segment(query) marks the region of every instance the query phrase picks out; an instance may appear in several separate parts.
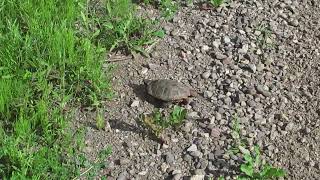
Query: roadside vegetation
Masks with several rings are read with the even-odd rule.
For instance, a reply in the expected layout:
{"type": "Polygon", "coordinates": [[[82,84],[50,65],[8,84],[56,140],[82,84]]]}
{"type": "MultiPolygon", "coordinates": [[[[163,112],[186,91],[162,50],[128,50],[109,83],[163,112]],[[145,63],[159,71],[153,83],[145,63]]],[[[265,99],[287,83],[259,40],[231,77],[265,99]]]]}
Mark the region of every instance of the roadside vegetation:
{"type": "Polygon", "coordinates": [[[159,138],[160,138],[164,130],[168,128],[176,128],[182,124],[185,119],[187,112],[187,110],[181,107],[176,105],[173,108],[169,114],[170,115],[166,115],[158,109],[155,109],[154,112],[148,115],[142,115],[140,120],[141,120],[146,127],[150,130],[152,134],[159,138]]]}
{"type": "MultiPolygon", "coordinates": [[[[84,133],[82,129],[72,130],[71,122],[75,119],[74,112],[76,108],[88,107],[97,113],[96,124],[97,129],[104,129],[106,123],[104,117],[108,115],[103,111],[101,102],[112,98],[113,94],[110,81],[113,67],[105,62],[106,54],[119,50],[128,53],[138,52],[144,55],[148,54],[147,47],[153,45],[157,38],[164,38],[165,32],[158,25],[158,21],[143,18],[137,15],[136,5],[129,0],[105,0],[103,4],[103,13],[99,14],[89,10],[88,1],[32,0],[21,1],[15,0],[0,1],[0,179],[76,179],[81,176],[94,177],[100,168],[107,166],[107,158],[112,152],[112,148],[108,146],[102,151],[96,161],[89,162],[82,151],[84,147],[84,133]]],[[[156,109],[152,115],[143,117],[144,123],[149,126],[155,135],[159,136],[165,128],[180,126],[186,115],[186,110],[176,105],[167,118],[156,109]]],[[[260,163],[260,152],[256,148],[253,154],[247,150],[244,154],[244,161],[240,169],[247,178],[283,177],[284,171],[268,165],[261,166],[260,171],[256,171],[253,164],[260,163]]],[[[144,0],[144,4],[156,4],[166,20],[172,19],[180,5],[177,1],[163,0],[158,1],[144,0]]],[[[225,1],[219,0],[209,1],[216,7],[221,5],[225,1]]],[[[265,44],[264,40],[268,35],[268,30],[262,31],[264,36],[260,43],[265,44]]],[[[189,5],[193,1],[187,1],[189,5]]],[[[241,149],[239,144],[236,148],[241,149]]]]}
{"type": "MultiPolygon", "coordinates": [[[[231,135],[233,139],[233,147],[229,151],[229,153],[238,156],[243,160],[240,164],[239,171],[240,175],[236,178],[239,180],[255,180],[272,179],[276,178],[285,177],[286,173],[284,169],[273,166],[261,158],[261,151],[259,146],[257,145],[250,147],[246,141],[242,138],[240,130],[240,126],[238,118],[234,116],[232,124],[232,131],[231,135]]],[[[224,179],[221,176],[220,179],[224,179]]]]}
{"type": "MultiPolygon", "coordinates": [[[[104,19],[94,14],[89,14],[87,1],[29,0],[25,1],[9,0],[0,2],[0,119],[0,175],[1,179],[71,179],[80,175],[87,174],[87,166],[91,172],[94,162],[88,163],[82,153],[83,143],[83,132],[79,130],[71,131],[70,123],[74,118],[73,113],[75,108],[88,107],[100,113],[101,108],[101,101],[112,97],[112,90],[110,84],[112,66],[108,65],[104,67],[106,54],[117,48],[123,48],[142,52],[144,46],[150,44],[153,36],[162,36],[151,29],[152,23],[135,16],[133,4],[128,0],[111,1],[113,0],[105,0],[105,12],[104,19]],[[92,26],[103,25],[96,32],[92,26]],[[81,172],[83,169],[86,173],[81,172]]],[[[98,128],[103,126],[103,117],[99,114],[98,128]]],[[[104,152],[105,158],[112,152],[109,146],[104,152]]]]}

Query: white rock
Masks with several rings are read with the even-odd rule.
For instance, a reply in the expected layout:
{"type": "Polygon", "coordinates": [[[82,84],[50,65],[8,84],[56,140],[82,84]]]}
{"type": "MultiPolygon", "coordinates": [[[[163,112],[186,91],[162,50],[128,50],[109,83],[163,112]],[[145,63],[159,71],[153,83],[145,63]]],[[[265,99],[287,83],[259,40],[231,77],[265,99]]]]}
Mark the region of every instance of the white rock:
{"type": "Polygon", "coordinates": [[[148,68],[142,68],[141,73],[143,75],[147,73],[148,72],[148,68]]]}
{"type": "Polygon", "coordinates": [[[210,77],[211,73],[210,71],[207,71],[205,72],[200,76],[204,79],[208,79],[210,77]]]}
{"type": "Polygon", "coordinates": [[[138,173],[139,175],[144,176],[148,173],[148,170],[144,170],[146,171],[142,171],[138,173]]]}
{"type": "Polygon", "coordinates": [[[225,41],[223,42],[227,44],[231,42],[230,38],[228,37],[230,36],[225,36],[223,40],[225,41]]]}
{"type": "Polygon", "coordinates": [[[204,97],[207,98],[208,98],[212,97],[213,93],[214,92],[209,91],[205,91],[204,93],[204,97]]]}
{"type": "Polygon", "coordinates": [[[130,106],[133,107],[138,107],[140,102],[138,100],[134,100],[131,104],[130,106]]]}
{"type": "Polygon", "coordinates": [[[215,122],[215,116],[212,116],[210,120],[210,124],[214,124],[215,122]]]}
{"type": "Polygon", "coordinates": [[[256,53],[257,55],[261,55],[262,53],[263,52],[259,49],[257,49],[256,53]]]}
{"type": "Polygon", "coordinates": [[[200,118],[200,115],[199,117],[198,112],[194,112],[196,111],[188,113],[187,112],[186,119],[196,119],[200,118]]]}
{"type": "Polygon", "coordinates": [[[203,52],[204,50],[204,52],[209,50],[211,48],[209,46],[205,45],[203,45],[201,49],[203,52]]]}
{"type": "Polygon", "coordinates": [[[187,152],[193,152],[197,151],[197,146],[194,144],[192,144],[187,150],[187,152]]]}
{"type": "Polygon", "coordinates": [[[217,48],[219,48],[219,47],[221,43],[219,40],[214,40],[216,41],[213,41],[212,45],[217,48]]]}
{"type": "Polygon", "coordinates": [[[194,175],[190,177],[190,180],[204,180],[205,175],[194,175]]]}
{"type": "Polygon", "coordinates": [[[238,52],[241,54],[246,54],[247,53],[249,49],[249,45],[248,44],[244,44],[240,50],[238,52]]]}

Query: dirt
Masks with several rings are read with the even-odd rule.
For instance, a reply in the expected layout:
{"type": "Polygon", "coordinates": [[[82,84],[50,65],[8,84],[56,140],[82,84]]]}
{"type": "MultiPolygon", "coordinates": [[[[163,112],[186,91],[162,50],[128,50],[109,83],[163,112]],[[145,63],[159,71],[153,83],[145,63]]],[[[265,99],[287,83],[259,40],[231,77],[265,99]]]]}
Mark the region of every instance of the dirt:
{"type": "Polygon", "coordinates": [[[138,55],[135,59],[114,62],[117,66],[113,81],[117,96],[111,101],[105,103],[106,117],[110,126],[106,131],[97,130],[94,125],[94,118],[87,117],[78,122],[86,124],[86,145],[85,152],[93,158],[104,147],[112,145],[113,153],[109,160],[109,167],[101,171],[101,176],[106,176],[110,179],[159,179],[206,178],[224,176],[228,180],[239,174],[238,168],[241,161],[239,157],[228,154],[233,142],[231,135],[232,119],[236,113],[240,122],[241,134],[249,143],[251,147],[256,144],[261,147],[263,160],[286,170],[288,175],[283,179],[320,179],[320,173],[320,100],[320,74],[319,57],[320,29],[319,23],[320,13],[320,3],[314,0],[287,0],[281,1],[239,0],[218,8],[202,9],[197,5],[181,8],[171,21],[164,23],[166,37],[160,40],[154,48],[149,59],[138,55]],[[170,140],[168,144],[162,144],[156,141],[139,120],[139,115],[152,112],[157,106],[157,102],[148,100],[143,81],[145,79],[163,79],[161,78],[174,79],[194,88],[199,94],[187,107],[189,113],[185,123],[177,130],[170,130],[166,132],[170,140]]]}

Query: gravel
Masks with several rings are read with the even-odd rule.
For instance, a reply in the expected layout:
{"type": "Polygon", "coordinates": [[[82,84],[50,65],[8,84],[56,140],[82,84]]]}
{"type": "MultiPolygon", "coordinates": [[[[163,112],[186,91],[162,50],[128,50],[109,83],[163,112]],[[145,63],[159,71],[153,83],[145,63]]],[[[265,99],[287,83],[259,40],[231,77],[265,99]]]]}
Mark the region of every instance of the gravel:
{"type": "MultiPolygon", "coordinates": [[[[110,179],[183,179],[201,179],[226,175],[226,179],[233,179],[239,172],[242,157],[232,156],[227,153],[234,144],[232,122],[236,116],[239,122],[240,136],[248,142],[250,150],[258,144],[262,150],[264,161],[269,162],[274,166],[284,168],[287,172],[287,179],[320,179],[320,118],[319,99],[320,70],[319,51],[320,32],[319,28],[320,8],[319,2],[314,0],[306,1],[287,0],[283,1],[239,0],[217,9],[204,10],[194,7],[181,7],[172,21],[164,22],[168,35],[155,46],[150,58],[138,58],[131,61],[116,62],[118,66],[114,76],[114,89],[120,96],[106,102],[105,107],[111,131],[100,131],[87,127],[86,138],[87,154],[94,160],[100,150],[110,144],[114,152],[108,160],[114,164],[112,170],[107,168],[102,173],[110,179]],[[168,137],[168,143],[162,144],[154,138],[138,119],[142,113],[151,113],[157,105],[147,98],[143,84],[145,78],[152,79],[165,78],[178,80],[195,89],[199,95],[191,99],[190,105],[185,106],[188,110],[187,118],[180,127],[165,130],[164,134],[168,137]]],[[[79,125],[95,124],[93,117],[86,115],[84,119],[79,120],[79,125]]],[[[155,18],[157,10],[149,10],[155,18]]]]}

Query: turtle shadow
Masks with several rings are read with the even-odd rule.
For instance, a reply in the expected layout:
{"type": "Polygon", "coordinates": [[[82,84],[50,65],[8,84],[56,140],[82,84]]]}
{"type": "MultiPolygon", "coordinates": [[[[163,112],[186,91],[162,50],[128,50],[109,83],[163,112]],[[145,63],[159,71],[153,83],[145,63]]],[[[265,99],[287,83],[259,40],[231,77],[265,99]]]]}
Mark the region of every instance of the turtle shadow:
{"type": "Polygon", "coordinates": [[[122,131],[133,132],[137,134],[142,134],[144,133],[144,129],[140,126],[136,126],[125,122],[120,120],[121,119],[111,119],[109,120],[109,124],[112,130],[113,129],[118,129],[122,131]]]}
{"type": "Polygon", "coordinates": [[[138,98],[144,102],[147,102],[153,105],[154,107],[159,108],[163,108],[165,106],[164,102],[155,98],[148,94],[146,90],[146,86],[143,84],[129,84],[129,85],[133,90],[133,91],[138,98]]]}

